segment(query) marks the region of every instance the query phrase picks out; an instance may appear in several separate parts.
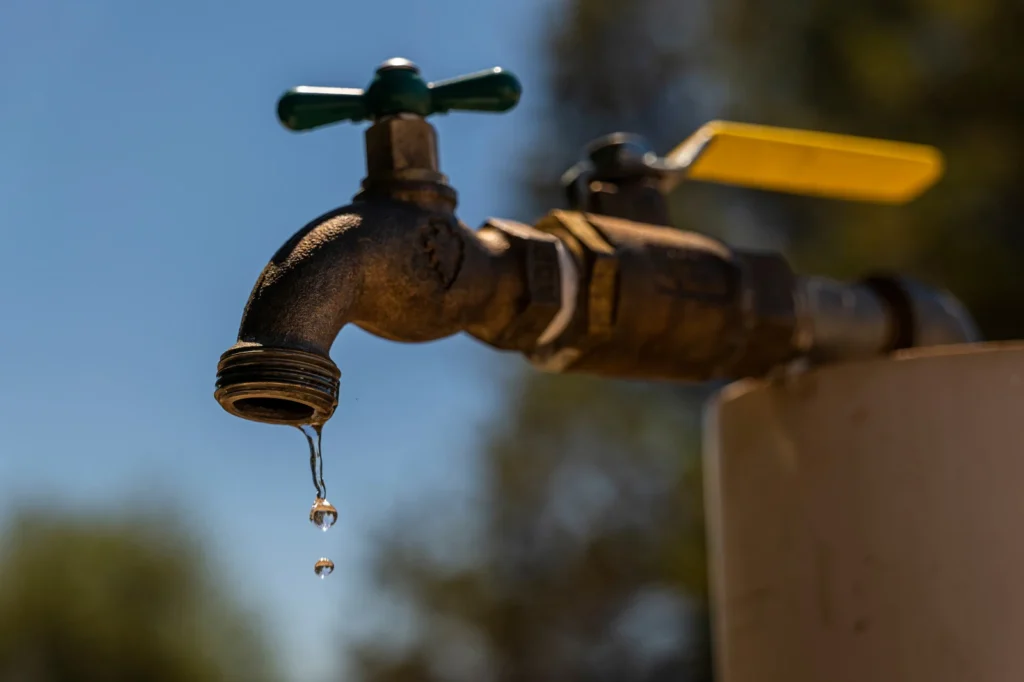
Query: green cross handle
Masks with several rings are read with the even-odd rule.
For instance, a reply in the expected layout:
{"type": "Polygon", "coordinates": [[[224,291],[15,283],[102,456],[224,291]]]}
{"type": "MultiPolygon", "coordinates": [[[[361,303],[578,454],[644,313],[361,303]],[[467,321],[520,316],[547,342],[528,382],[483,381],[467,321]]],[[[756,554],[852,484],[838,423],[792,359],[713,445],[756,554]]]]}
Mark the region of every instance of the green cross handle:
{"type": "Polygon", "coordinates": [[[381,64],[367,89],[302,86],[290,89],[278,101],[278,116],[283,125],[292,131],[305,131],[344,121],[357,122],[402,113],[409,113],[424,117],[453,110],[485,112],[506,112],[518,104],[522,88],[516,76],[498,67],[448,80],[428,83],[421,78],[418,67],[407,59],[395,58],[381,64]]]}

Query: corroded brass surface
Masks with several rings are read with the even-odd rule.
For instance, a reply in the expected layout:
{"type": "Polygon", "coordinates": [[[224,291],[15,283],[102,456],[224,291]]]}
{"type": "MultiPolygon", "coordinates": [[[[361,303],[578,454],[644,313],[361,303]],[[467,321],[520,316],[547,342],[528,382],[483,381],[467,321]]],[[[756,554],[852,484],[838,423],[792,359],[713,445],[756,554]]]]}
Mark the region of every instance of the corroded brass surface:
{"type": "Polygon", "coordinates": [[[521,293],[515,309],[509,312],[509,322],[497,336],[488,336],[486,328],[472,331],[480,339],[498,348],[526,352],[534,350],[537,341],[561,308],[560,275],[557,248],[558,238],[527,225],[509,220],[491,218],[487,222],[479,233],[486,234],[493,231],[506,243],[520,269],[517,281],[520,285],[521,293]]]}
{"type": "MultiPolygon", "coordinates": [[[[468,330],[485,339],[501,339],[527,302],[521,250],[512,248],[496,234],[478,235],[459,222],[451,213],[433,212],[399,201],[358,201],[316,219],[301,230],[276,253],[258,279],[244,312],[235,349],[265,348],[310,353],[328,360],[334,339],[344,324],[355,324],[383,338],[405,342],[430,341],[468,330]]],[[[259,421],[269,421],[265,410],[253,415],[259,421]]],[[[327,419],[330,411],[320,408],[316,414],[327,419]]],[[[291,423],[289,415],[283,413],[279,421],[291,423]]],[[[274,375],[267,375],[262,381],[273,383],[274,375]]]]}
{"type": "Polygon", "coordinates": [[[379,117],[366,133],[367,175],[354,201],[309,223],[282,246],[261,273],[245,309],[236,345],[221,356],[215,398],[232,414],[257,421],[282,424],[324,423],[337,406],[339,371],[328,354],[341,327],[352,323],[382,338],[403,342],[428,342],[464,331],[498,349],[519,351],[547,371],[572,371],[630,379],[688,381],[759,376],[796,357],[840,358],[884,353],[902,347],[976,340],[977,333],[967,313],[945,294],[898,278],[874,278],[861,285],[830,284],[826,296],[793,273],[780,254],[738,252],[707,236],[670,228],[656,173],[639,168],[649,156],[641,143],[628,136],[611,136],[592,150],[590,166],[567,178],[571,197],[593,212],[553,211],[534,226],[493,218],[475,233],[455,218],[456,194],[439,170],[436,131],[420,116],[400,114],[379,117]]]}
{"type": "Polygon", "coordinates": [[[221,357],[215,398],[232,414],[257,421],[284,424],[322,423],[331,417],[337,403],[338,370],[328,354],[342,326],[352,323],[380,337],[403,342],[426,342],[464,331],[501,348],[530,348],[558,310],[560,292],[555,239],[526,226],[495,223],[473,233],[455,217],[456,194],[439,171],[436,134],[432,126],[417,115],[382,116],[366,131],[367,175],[354,202],[311,221],[283,245],[261,273],[243,313],[237,344],[221,357]]]}
{"type": "Polygon", "coordinates": [[[373,183],[389,182],[395,180],[409,180],[447,183],[446,178],[440,174],[436,133],[432,125],[420,117],[408,114],[400,114],[383,118],[367,129],[365,136],[367,159],[367,180],[373,183]]]}
{"type": "Polygon", "coordinates": [[[582,266],[582,283],[575,317],[563,337],[531,354],[536,364],[551,370],[582,372],[637,379],[699,381],[719,377],[762,373],[792,354],[791,336],[795,319],[792,298],[792,274],[781,258],[770,256],[745,256],[706,236],[604,216],[556,210],[540,221],[537,227],[567,241],[582,266]]]}

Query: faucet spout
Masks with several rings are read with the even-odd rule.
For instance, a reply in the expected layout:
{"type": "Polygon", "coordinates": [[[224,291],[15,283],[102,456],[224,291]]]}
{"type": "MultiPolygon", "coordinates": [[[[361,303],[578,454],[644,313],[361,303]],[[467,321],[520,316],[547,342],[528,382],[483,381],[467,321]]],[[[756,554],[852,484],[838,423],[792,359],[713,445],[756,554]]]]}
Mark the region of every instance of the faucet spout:
{"type": "Polygon", "coordinates": [[[425,342],[467,331],[482,339],[497,341],[518,310],[524,287],[517,256],[499,230],[487,228],[474,232],[458,221],[443,201],[413,203],[375,195],[365,188],[352,204],[321,216],[300,230],[277,251],[260,275],[243,314],[237,343],[220,358],[215,398],[230,414],[257,421],[280,424],[324,423],[336,408],[339,371],[328,355],[341,327],[352,323],[378,336],[398,342],[425,342]]]}
{"type": "Polygon", "coordinates": [[[277,424],[324,424],[336,408],[340,373],[328,354],[340,328],[350,323],[389,340],[411,342],[429,341],[466,331],[499,348],[531,349],[569,321],[562,304],[571,298],[569,289],[548,281],[563,271],[550,268],[553,259],[569,268],[571,257],[556,238],[524,226],[490,225],[474,233],[455,218],[456,194],[439,170],[436,132],[425,117],[454,110],[504,112],[517,105],[522,88],[514,75],[498,68],[443,81],[425,83],[416,65],[406,59],[391,59],[379,66],[367,90],[302,86],[286,92],[278,102],[278,118],[287,129],[305,131],[343,121],[373,121],[365,133],[367,174],[353,203],[315,219],[282,246],[259,276],[243,315],[237,343],[220,357],[215,397],[229,413],[251,420],[277,424]],[[551,296],[565,298],[550,306],[551,296]]]}

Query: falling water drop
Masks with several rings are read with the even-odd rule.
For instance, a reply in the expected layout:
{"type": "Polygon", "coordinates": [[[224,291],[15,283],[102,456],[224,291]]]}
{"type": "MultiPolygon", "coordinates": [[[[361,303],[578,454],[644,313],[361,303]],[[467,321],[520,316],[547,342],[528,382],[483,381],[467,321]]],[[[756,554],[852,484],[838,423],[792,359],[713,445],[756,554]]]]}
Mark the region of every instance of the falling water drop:
{"type": "Polygon", "coordinates": [[[303,425],[298,427],[305,437],[307,441],[310,453],[310,467],[317,498],[320,499],[326,499],[326,486],[323,477],[323,470],[321,446],[322,425],[303,425]]]}
{"type": "MultiPolygon", "coordinates": [[[[303,425],[299,427],[306,439],[309,447],[310,457],[310,468],[316,493],[316,497],[309,514],[310,521],[322,530],[326,531],[337,522],[338,514],[336,508],[326,500],[326,486],[323,476],[323,469],[321,445],[322,425],[315,424],[311,425],[303,425]]],[[[334,563],[329,559],[322,557],[315,563],[314,571],[322,580],[332,573],[334,569],[334,563]]]]}
{"type": "Polygon", "coordinates": [[[332,573],[335,567],[332,560],[325,558],[321,558],[315,563],[314,570],[317,576],[323,579],[332,573]]]}
{"type": "Polygon", "coordinates": [[[327,500],[317,497],[311,508],[309,517],[311,522],[320,529],[325,532],[335,524],[338,518],[338,513],[335,507],[327,500]]]}

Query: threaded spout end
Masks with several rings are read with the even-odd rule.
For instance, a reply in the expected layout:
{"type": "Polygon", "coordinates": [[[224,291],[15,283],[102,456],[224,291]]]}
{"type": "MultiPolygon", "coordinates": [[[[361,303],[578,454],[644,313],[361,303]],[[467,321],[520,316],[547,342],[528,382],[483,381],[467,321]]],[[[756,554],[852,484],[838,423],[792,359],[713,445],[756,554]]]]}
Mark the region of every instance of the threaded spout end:
{"type": "Polygon", "coordinates": [[[330,358],[309,352],[292,349],[253,346],[230,349],[222,355],[218,364],[215,398],[226,411],[238,417],[262,423],[286,425],[323,424],[332,416],[338,403],[340,371],[330,358]]]}

